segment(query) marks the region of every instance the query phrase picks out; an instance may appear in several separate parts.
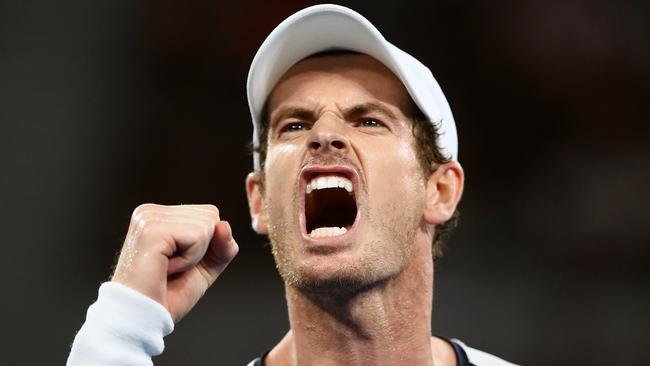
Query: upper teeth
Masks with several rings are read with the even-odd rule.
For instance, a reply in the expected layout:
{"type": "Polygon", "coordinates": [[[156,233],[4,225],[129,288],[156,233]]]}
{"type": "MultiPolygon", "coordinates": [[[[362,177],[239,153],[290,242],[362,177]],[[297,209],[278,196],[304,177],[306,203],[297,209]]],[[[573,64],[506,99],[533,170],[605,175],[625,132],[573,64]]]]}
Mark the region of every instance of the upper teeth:
{"type": "Polygon", "coordinates": [[[347,192],[351,193],[353,189],[353,185],[351,181],[345,177],[337,176],[320,176],[314,178],[307,184],[306,189],[306,193],[308,194],[315,190],[331,188],[344,188],[347,192]]]}

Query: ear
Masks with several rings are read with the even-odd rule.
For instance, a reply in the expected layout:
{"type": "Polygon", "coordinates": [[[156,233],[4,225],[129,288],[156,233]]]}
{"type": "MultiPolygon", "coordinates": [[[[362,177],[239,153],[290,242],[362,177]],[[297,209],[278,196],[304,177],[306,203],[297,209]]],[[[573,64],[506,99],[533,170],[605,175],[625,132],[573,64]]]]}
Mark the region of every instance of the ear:
{"type": "Polygon", "coordinates": [[[264,207],[263,198],[260,185],[258,172],[250,172],[246,179],[246,187],[249,206],[252,223],[252,227],[255,232],[259,234],[268,234],[268,228],[263,208],[264,207]]]}
{"type": "Polygon", "coordinates": [[[461,198],[464,185],[464,173],[462,168],[458,162],[454,161],[449,162],[441,165],[432,173],[427,182],[426,195],[426,206],[424,212],[424,219],[427,223],[437,225],[444,223],[451,218],[461,198]]]}

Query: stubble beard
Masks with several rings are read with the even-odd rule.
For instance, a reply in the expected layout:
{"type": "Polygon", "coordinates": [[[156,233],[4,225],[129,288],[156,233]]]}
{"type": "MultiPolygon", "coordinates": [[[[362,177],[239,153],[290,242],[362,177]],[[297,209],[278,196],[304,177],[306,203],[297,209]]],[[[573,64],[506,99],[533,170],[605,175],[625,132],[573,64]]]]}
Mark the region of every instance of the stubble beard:
{"type": "Polygon", "coordinates": [[[363,245],[363,252],[353,261],[338,263],[337,268],[326,273],[320,272],[300,262],[297,253],[300,249],[300,233],[298,229],[297,218],[290,220],[292,212],[287,206],[275,206],[272,201],[265,208],[269,225],[269,238],[277,269],[285,284],[303,292],[336,295],[351,295],[383,284],[400,274],[407,266],[411,257],[420,223],[423,203],[415,199],[405,200],[401,197],[396,197],[388,203],[373,212],[380,213],[374,215],[367,211],[362,213],[361,222],[374,233],[372,238],[360,238],[367,242],[352,245],[363,245]]]}

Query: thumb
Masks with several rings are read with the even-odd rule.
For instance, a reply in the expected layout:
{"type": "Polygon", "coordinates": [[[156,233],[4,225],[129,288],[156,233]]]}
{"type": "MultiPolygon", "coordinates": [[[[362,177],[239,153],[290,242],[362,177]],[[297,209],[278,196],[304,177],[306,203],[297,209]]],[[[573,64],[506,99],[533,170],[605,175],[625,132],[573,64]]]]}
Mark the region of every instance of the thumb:
{"type": "Polygon", "coordinates": [[[227,221],[220,221],[215,224],[214,233],[209,245],[208,249],[199,264],[207,272],[209,284],[212,284],[223,271],[239,251],[239,247],[233,237],[231,227],[227,221]]]}

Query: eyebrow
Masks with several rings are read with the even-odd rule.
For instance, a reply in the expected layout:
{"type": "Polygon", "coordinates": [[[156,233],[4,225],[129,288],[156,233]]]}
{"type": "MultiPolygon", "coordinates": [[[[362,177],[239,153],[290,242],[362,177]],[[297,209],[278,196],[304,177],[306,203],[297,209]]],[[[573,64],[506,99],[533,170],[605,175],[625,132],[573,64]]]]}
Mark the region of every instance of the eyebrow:
{"type": "Polygon", "coordinates": [[[371,113],[373,112],[382,114],[392,119],[397,119],[394,113],[384,106],[380,104],[372,102],[368,102],[366,103],[358,104],[344,110],[344,115],[348,116],[355,115],[361,115],[371,113]]]}
{"type": "Polygon", "coordinates": [[[309,109],[301,107],[287,107],[282,109],[272,118],[271,122],[270,127],[275,127],[279,121],[289,118],[295,118],[303,120],[308,120],[312,121],[316,120],[316,113],[309,109]]]}
{"type": "MultiPolygon", "coordinates": [[[[315,121],[318,119],[317,114],[314,110],[302,107],[296,107],[290,106],[282,109],[276,113],[271,120],[270,128],[274,128],[281,120],[289,118],[294,118],[307,121],[315,121]]],[[[392,119],[396,119],[395,114],[386,107],[380,104],[372,102],[368,102],[355,105],[345,109],[343,111],[345,118],[372,113],[377,113],[382,114],[392,119]]]]}

